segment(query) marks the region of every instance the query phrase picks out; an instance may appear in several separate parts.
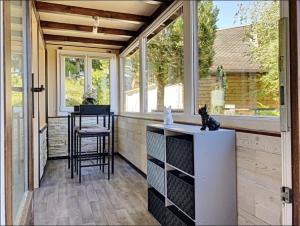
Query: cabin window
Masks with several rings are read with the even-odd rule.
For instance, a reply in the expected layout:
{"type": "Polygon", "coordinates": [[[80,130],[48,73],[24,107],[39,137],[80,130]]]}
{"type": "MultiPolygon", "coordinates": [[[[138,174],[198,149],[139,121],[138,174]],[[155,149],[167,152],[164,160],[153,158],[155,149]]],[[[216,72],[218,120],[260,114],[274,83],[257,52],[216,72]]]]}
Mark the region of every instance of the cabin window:
{"type": "Polygon", "coordinates": [[[184,75],[183,71],[184,67],[183,56],[183,18],[182,8],[177,11],[166,20],[153,32],[147,37],[146,60],[147,58],[147,72],[146,76],[147,82],[147,112],[161,112],[164,110],[164,106],[171,106],[174,113],[175,112],[183,112],[184,88],[184,75]]]}
{"type": "Polygon", "coordinates": [[[128,54],[128,55],[123,58],[123,108],[125,112],[139,112],[140,110],[140,67],[139,69],[140,63],[140,59],[139,48],[135,48],[135,49],[128,54]]]}
{"type": "Polygon", "coordinates": [[[196,107],[207,104],[212,114],[229,115],[266,116],[279,116],[279,75],[278,66],[279,40],[279,30],[278,23],[280,16],[280,10],[279,1],[221,1],[198,1],[197,6],[198,28],[198,70],[196,88],[197,96],[196,107]]]}
{"type": "Polygon", "coordinates": [[[83,57],[65,56],[63,58],[64,63],[63,67],[64,71],[64,99],[65,107],[72,107],[76,105],[80,105],[82,102],[82,100],[85,88],[85,58],[83,57]]]}
{"type": "Polygon", "coordinates": [[[82,104],[84,95],[87,91],[97,97],[97,103],[105,105],[110,104],[110,86],[111,64],[111,58],[104,56],[85,55],[84,53],[80,54],[65,54],[61,53],[60,56],[60,72],[61,76],[60,83],[60,111],[63,112],[72,111],[74,106],[82,104]]]}

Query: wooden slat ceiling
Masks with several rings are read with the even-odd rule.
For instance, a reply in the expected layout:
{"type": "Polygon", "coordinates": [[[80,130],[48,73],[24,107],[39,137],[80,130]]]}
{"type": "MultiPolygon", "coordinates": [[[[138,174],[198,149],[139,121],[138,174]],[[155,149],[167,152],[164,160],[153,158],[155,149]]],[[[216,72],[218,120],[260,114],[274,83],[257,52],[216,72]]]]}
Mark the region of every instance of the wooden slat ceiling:
{"type": "Polygon", "coordinates": [[[113,1],[109,0],[93,1],[80,0],[74,1],[68,1],[36,0],[35,5],[36,9],[40,17],[40,23],[44,36],[44,40],[48,43],[66,45],[86,46],[116,49],[123,50],[134,41],[137,36],[152,22],[172,4],[173,0],[125,0],[113,1]],[[93,33],[94,19],[96,15],[99,19],[99,25],[96,33],[93,33]]]}

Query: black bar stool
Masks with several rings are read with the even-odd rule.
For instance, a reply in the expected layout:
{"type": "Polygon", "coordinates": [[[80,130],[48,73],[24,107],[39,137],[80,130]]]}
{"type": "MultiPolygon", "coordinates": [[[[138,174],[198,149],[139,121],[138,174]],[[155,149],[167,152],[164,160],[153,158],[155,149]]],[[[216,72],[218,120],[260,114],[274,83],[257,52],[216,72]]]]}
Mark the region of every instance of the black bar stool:
{"type": "Polygon", "coordinates": [[[108,175],[108,179],[110,179],[111,156],[112,156],[111,149],[111,130],[112,132],[111,123],[111,118],[110,105],[81,105],[79,108],[79,114],[78,112],[79,120],[79,126],[75,130],[75,157],[76,161],[75,165],[77,174],[79,174],[79,181],[81,184],[81,169],[85,167],[99,166],[104,173],[104,167],[107,166],[108,175]],[[90,138],[92,137],[97,138],[96,150],[90,151],[82,151],[82,138],[90,138]],[[87,115],[88,117],[95,116],[97,117],[97,124],[90,126],[82,126],[82,118],[87,115]],[[103,117],[102,125],[99,125],[99,116],[103,117]],[[81,164],[88,161],[92,164],[81,164]],[[106,163],[106,157],[108,161],[106,163]]]}

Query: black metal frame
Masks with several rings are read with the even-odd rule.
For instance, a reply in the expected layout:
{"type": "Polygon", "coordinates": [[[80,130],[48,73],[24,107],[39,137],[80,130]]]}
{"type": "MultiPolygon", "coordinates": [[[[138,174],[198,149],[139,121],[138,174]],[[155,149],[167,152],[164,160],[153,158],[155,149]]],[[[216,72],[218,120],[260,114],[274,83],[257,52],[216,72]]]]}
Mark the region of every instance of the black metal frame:
{"type": "Polygon", "coordinates": [[[74,176],[74,167],[78,175],[79,173],[79,180],[81,183],[81,168],[91,166],[99,166],[104,173],[104,166],[107,165],[108,167],[108,179],[110,179],[110,166],[111,168],[111,173],[114,174],[114,113],[110,111],[110,105],[82,105],[81,108],[77,106],[74,110],[68,117],[68,166],[71,170],[71,178],[75,177],[74,176]],[[98,117],[103,116],[103,127],[108,128],[107,132],[101,132],[97,133],[89,132],[79,132],[82,128],[82,116],[87,117],[97,117],[97,125],[99,122],[98,117]],[[97,152],[91,152],[89,157],[93,160],[97,160],[97,164],[85,165],[80,164],[82,161],[91,160],[91,159],[87,159],[87,154],[83,155],[81,148],[81,139],[88,137],[97,137],[97,152]],[[76,116],[79,116],[79,129],[75,130],[75,126],[76,116]],[[106,137],[108,138],[108,152],[105,151],[106,137]],[[106,125],[106,116],[108,119],[108,127],[106,125]],[[109,159],[107,164],[105,160],[106,156],[109,159]]]}

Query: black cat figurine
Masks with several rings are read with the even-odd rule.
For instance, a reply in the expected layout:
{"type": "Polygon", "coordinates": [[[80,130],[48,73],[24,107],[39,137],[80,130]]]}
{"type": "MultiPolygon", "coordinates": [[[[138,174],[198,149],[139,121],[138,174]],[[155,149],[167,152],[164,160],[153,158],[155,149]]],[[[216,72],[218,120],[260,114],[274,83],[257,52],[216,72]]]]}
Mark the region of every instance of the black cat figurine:
{"type": "Polygon", "coordinates": [[[218,130],[220,127],[220,123],[216,120],[210,116],[209,115],[207,111],[207,105],[205,105],[205,106],[199,109],[198,112],[201,116],[202,120],[202,125],[201,130],[206,130],[207,126],[209,130],[212,131],[218,130]]]}

